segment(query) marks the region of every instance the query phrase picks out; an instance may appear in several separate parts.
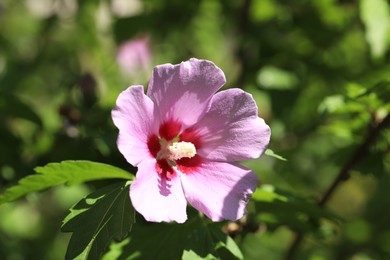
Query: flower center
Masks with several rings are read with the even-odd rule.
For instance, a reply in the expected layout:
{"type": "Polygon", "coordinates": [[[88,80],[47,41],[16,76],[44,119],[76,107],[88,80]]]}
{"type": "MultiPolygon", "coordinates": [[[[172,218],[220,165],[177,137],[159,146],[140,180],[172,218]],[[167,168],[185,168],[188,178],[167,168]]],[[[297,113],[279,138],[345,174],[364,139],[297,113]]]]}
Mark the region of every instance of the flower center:
{"type": "Polygon", "coordinates": [[[196,154],[196,149],[194,145],[190,142],[187,142],[182,141],[178,142],[174,142],[167,147],[167,158],[170,160],[178,160],[184,158],[191,158],[195,156],[196,154]]]}
{"type": "MultiPolygon", "coordinates": [[[[174,177],[177,170],[185,174],[189,174],[195,171],[198,166],[202,163],[201,157],[197,153],[197,149],[200,149],[201,144],[200,139],[196,132],[192,129],[187,129],[180,133],[171,134],[168,130],[169,135],[162,131],[159,136],[155,134],[148,137],[147,144],[151,157],[152,155],[156,160],[156,170],[159,175],[169,180],[174,177]]],[[[171,127],[167,130],[173,129],[171,127]]]]}

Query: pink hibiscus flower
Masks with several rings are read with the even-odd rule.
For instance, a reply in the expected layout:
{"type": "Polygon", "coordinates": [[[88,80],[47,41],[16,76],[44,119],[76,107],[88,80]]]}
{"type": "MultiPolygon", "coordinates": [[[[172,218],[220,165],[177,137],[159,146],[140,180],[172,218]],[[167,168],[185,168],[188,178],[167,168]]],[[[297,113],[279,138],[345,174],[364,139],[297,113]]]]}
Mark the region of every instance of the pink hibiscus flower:
{"type": "Polygon", "coordinates": [[[117,56],[117,61],[124,72],[133,75],[140,72],[140,71],[144,71],[149,68],[151,63],[152,55],[150,47],[150,41],[148,37],[141,37],[139,38],[131,39],[121,44],[118,49],[117,56]]]}
{"type": "Polygon", "coordinates": [[[259,157],[267,147],[270,137],[270,129],[263,119],[258,117],[258,109],[251,95],[239,89],[230,89],[216,93],[226,82],[224,74],[212,61],[192,59],[177,65],[166,64],[155,67],[145,96],[143,86],[131,86],[120,94],[112,114],[113,121],[119,130],[118,148],[130,164],[139,167],[136,177],[130,188],[130,196],[133,207],[149,221],[185,222],[187,218],[186,210],[187,202],[214,221],[239,219],[244,215],[246,205],[257,184],[257,177],[255,173],[235,162],[259,157]]]}

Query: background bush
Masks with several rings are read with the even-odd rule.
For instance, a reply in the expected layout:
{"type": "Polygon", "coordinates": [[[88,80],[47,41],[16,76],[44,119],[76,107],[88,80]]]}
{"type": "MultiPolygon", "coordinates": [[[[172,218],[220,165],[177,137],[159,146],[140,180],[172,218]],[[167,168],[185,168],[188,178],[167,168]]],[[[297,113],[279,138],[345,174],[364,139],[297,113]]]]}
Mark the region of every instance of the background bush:
{"type": "MultiPolygon", "coordinates": [[[[222,230],[233,237],[246,259],[390,259],[390,148],[389,114],[390,106],[390,7],[386,0],[298,0],[294,1],[250,0],[229,1],[213,0],[180,1],[176,0],[92,0],[88,1],[64,0],[3,0],[0,4],[0,190],[16,184],[18,180],[32,173],[34,167],[64,160],[89,160],[111,164],[135,173],[116,148],[117,129],[113,125],[110,114],[119,93],[131,84],[142,84],[146,86],[153,66],[164,63],[178,63],[193,57],[212,60],[226,73],[227,81],[225,88],[238,87],[250,92],[258,103],[259,113],[272,128],[270,148],[288,160],[284,161],[268,156],[244,163],[260,176],[261,189],[248,206],[249,214],[237,223],[221,223],[222,230]],[[122,43],[140,41],[141,47],[132,47],[128,67],[117,61],[118,51],[122,43]]],[[[0,206],[0,259],[60,259],[64,257],[70,235],[59,232],[61,221],[67,214],[69,207],[105,183],[101,181],[68,187],[60,186],[43,193],[32,193],[23,199],[0,206]]]]}

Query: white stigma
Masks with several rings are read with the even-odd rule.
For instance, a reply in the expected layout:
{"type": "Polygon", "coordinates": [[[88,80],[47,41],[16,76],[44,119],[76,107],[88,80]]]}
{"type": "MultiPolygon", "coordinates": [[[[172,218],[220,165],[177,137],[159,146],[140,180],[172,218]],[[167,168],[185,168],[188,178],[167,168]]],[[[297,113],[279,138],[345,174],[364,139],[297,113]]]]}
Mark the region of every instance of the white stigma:
{"type": "Polygon", "coordinates": [[[196,150],[195,145],[190,142],[186,142],[182,141],[180,142],[175,142],[168,146],[169,154],[169,159],[172,160],[177,160],[185,157],[190,158],[194,157],[196,154],[196,150]]]}

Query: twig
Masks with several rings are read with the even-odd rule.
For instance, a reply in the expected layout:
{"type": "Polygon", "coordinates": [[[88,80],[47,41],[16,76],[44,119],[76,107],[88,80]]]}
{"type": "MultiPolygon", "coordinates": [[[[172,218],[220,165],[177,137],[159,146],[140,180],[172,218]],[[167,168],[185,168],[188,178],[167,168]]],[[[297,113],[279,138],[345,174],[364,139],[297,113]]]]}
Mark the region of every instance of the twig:
{"type": "MultiPolygon", "coordinates": [[[[333,182],[326,191],[318,203],[318,207],[323,207],[329,200],[340,183],[341,183],[349,178],[349,173],[351,169],[365,158],[368,153],[370,147],[375,141],[379,135],[381,131],[390,125],[390,113],[379,124],[374,120],[370,123],[366,137],[364,140],[357,148],[350,158],[340,170],[337,176],[333,182]]],[[[286,260],[292,259],[296,253],[304,237],[304,233],[298,232],[286,255],[286,260]]]]}

